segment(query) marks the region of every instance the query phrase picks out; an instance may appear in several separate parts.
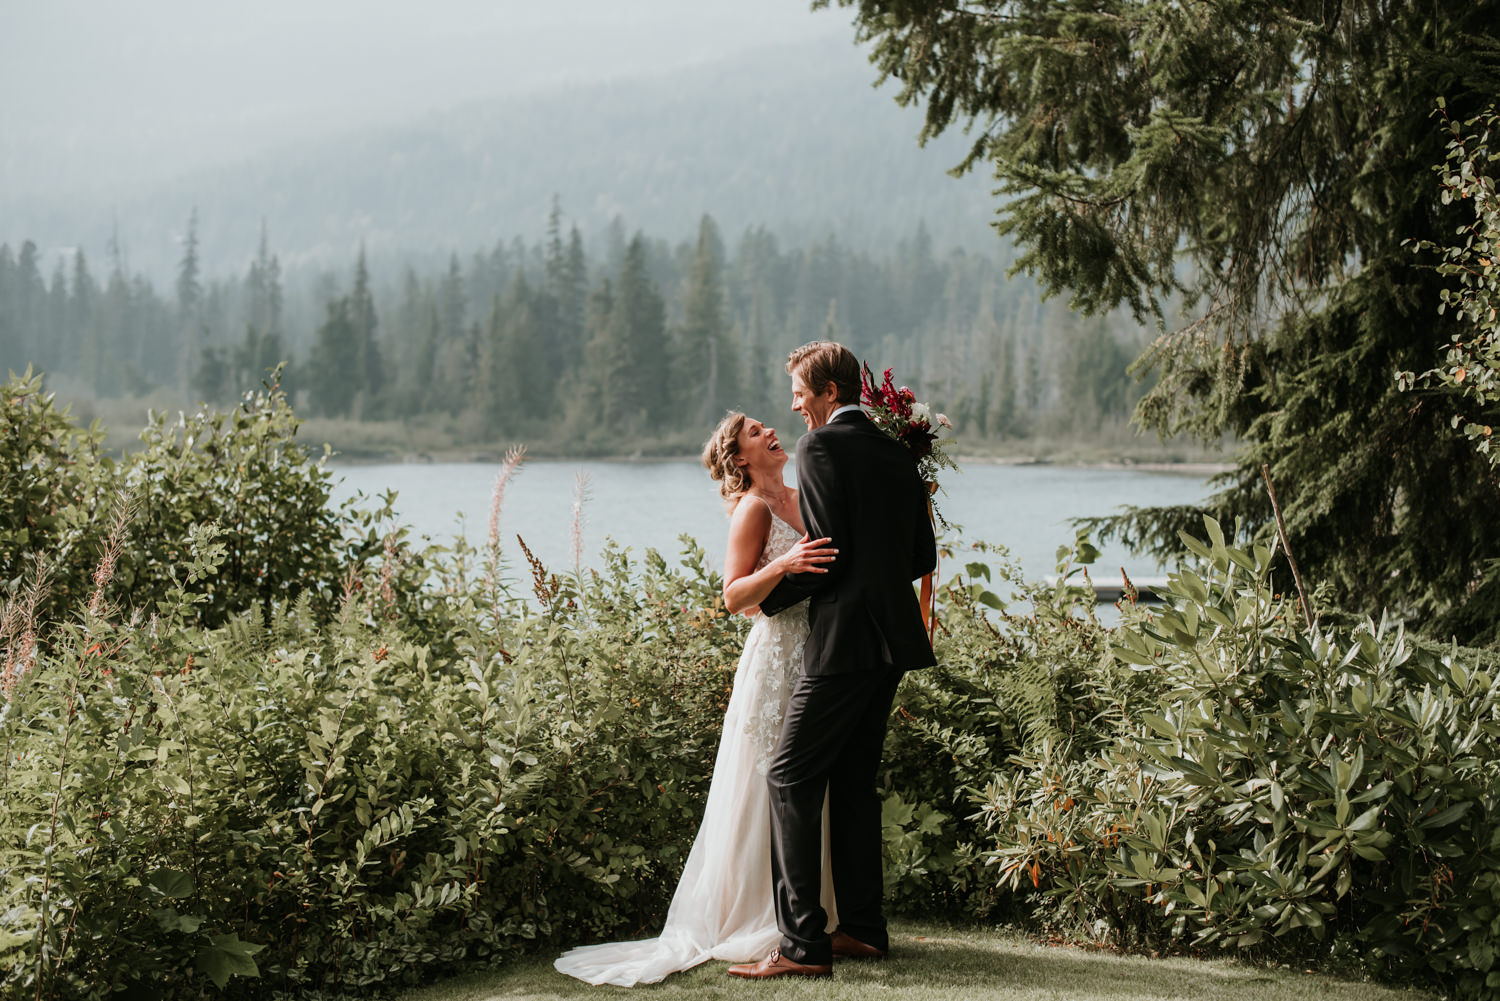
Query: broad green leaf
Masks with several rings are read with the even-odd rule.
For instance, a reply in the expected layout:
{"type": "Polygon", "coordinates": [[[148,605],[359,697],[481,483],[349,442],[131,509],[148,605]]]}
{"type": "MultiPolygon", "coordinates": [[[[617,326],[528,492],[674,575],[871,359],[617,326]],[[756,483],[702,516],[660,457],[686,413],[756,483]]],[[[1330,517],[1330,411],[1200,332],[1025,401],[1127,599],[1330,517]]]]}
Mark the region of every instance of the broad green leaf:
{"type": "Polygon", "coordinates": [[[1208,589],[1203,580],[1196,574],[1189,570],[1183,569],[1180,574],[1180,580],[1188,597],[1199,603],[1206,603],[1208,599],[1208,589]]]}
{"type": "Polygon", "coordinates": [[[1201,541],[1184,531],[1179,531],[1179,537],[1185,547],[1195,555],[1206,560],[1211,559],[1211,551],[1201,541]]]}
{"type": "Polygon", "coordinates": [[[1348,830],[1352,832],[1360,832],[1374,829],[1378,821],[1382,808],[1379,804],[1367,810],[1348,825],[1348,830]]]}
{"type": "Polygon", "coordinates": [[[164,868],[156,870],[147,877],[148,884],[163,896],[172,899],[182,899],[191,896],[195,887],[191,874],[178,870],[164,868]]]}
{"type": "Polygon", "coordinates": [[[1114,643],[1110,648],[1112,653],[1120,660],[1130,664],[1148,667],[1156,666],[1156,661],[1151,657],[1129,647],[1114,643]]]}
{"type": "Polygon", "coordinates": [[[1349,691],[1351,705],[1355,711],[1361,715],[1367,715],[1370,708],[1371,702],[1368,694],[1363,686],[1352,686],[1349,691]]]}
{"type": "Polygon", "coordinates": [[[1141,719],[1152,730],[1164,737],[1175,740],[1179,734],[1177,730],[1165,717],[1152,713],[1143,713],[1141,719]]]}
{"type": "Polygon", "coordinates": [[[152,912],[152,917],[164,931],[177,931],[191,934],[198,930],[204,919],[195,915],[182,915],[175,908],[167,907],[152,912]]]}
{"type": "Polygon", "coordinates": [[[259,977],[258,968],[251,957],[265,946],[241,941],[236,933],[231,933],[212,936],[209,944],[200,948],[195,958],[196,968],[210,978],[219,989],[225,988],[231,976],[259,977]]]}
{"type": "Polygon", "coordinates": [[[1459,819],[1474,806],[1474,801],[1468,800],[1451,806],[1421,821],[1420,827],[1428,829],[1443,827],[1459,819]]]}
{"type": "Polygon", "coordinates": [[[1221,527],[1216,520],[1204,514],[1203,520],[1205,529],[1208,533],[1210,540],[1215,551],[1222,551],[1225,547],[1225,538],[1221,527]]]}

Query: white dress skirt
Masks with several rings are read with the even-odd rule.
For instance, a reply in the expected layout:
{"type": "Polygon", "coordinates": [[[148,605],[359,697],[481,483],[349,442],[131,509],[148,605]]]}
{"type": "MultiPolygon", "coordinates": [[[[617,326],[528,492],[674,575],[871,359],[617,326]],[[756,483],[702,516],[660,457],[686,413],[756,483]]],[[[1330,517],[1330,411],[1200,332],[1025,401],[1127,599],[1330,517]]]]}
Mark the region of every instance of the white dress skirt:
{"type": "MultiPolygon", "coordinates": [[[[653,939],[585,946],[570,950],[555,961],[556,970],[592,984],[630,985],[660,982],[665,976],[709,961],[746,962],[760,959],[779,943],[770,866],[770,811],[766,772],[780,733],[786,701],[802,666],[804,645],[809,631],[805,601],[772,617],[757,615],[740,658],[712,776],[704,817],[675,891],[661,935],[653,939]]],[[[759,565],[763,565],[788,550],[801,535],[774,518],[759,565]]],[[[822,898],[831,930],[838,924],[826,856],[828,838],[826,804],[824,820],[825,863],[822,898]]]]}

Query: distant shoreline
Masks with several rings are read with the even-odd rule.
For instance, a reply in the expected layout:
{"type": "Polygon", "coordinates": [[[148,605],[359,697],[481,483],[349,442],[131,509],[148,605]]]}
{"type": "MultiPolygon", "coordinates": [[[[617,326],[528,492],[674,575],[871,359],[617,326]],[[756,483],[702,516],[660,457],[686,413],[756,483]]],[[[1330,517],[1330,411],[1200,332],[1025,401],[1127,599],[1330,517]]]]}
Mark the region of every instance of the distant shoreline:
{"type": "MultiPolygon", "coordinates": [[[[1231,471],[1236,467],[1232,463],[1200,460],[1162,460],[1049,458],[1025,455],[1005,456],[974,456],[961,455],[954,457],[961,468],[966,465],[1001,466],[1051,466],[1074,469],[1114,469],[1180,475],[1211,476],[1231,471]]],[[[328,465],[334,468],[386,465],[469,464],[499,464],[504,456],[484,450],[456,450],[457,454],[410,453],[398,456],[349,456],[335,449],[328,465]]],[[[558,463],[581,462],[621,464],[677,463],[698,463],[697,455],[573,455],[526,455],[527,463],[558,463]]]]}
{"type": "Polygon", "coordinates": [[[1235,464],[1226,461],[1149,459],[1141,460],[1126,458],[1104,459],[1055,458],[1031,456],[970,456],[961,455],[955,457],[960,466],[967,464],[986,465],[1047,465],[1071,468],[1108,469],[1127,469],[1137,471],[1213,475],[1234,470],[1235,464]]]}

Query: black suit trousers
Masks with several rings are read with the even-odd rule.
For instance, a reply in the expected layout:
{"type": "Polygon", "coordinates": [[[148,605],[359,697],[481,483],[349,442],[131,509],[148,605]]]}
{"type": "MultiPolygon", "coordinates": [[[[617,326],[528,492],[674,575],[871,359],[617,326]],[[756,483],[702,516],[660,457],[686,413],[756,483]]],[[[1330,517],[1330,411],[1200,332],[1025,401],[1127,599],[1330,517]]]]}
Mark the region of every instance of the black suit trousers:
{"type": "Polygon", "coordinates": [[[890,711],[902,671],[881,671],[799,677],[788,700],[782,733],[768,772],[772,820],[772,877],[782,954],[796,962],[824,965],[832,960],[826,913],[820,903],[823,854],[821,814],[826,789],[828,799],[832,877],[841,929],[864,943],[888,949],[888,934],[882,910],[883,878],[880,817],[882,807],[875,786],[890,711]]]}

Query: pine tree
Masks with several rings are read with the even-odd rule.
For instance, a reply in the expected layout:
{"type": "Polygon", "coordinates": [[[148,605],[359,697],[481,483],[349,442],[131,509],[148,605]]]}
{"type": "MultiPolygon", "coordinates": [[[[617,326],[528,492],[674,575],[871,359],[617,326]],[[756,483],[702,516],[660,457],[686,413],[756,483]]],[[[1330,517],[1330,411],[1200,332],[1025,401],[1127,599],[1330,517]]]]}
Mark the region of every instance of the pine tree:
{"type": "Polygon", "coordinates": [[[723,249],[716,224],[706,214],[701,220],[683,301],[683,322],[678,334],[676,388],[684,416],[696,426],[709,427],[738,397],[739,363],[729,332],[723,276],[723,249]]]}
{"type": "Polygon", "coordinates": [[[655,430],[667,412],[671,402],[668,393],[669,366],[663,300],[649,273],[649,264],[644,237],[638,233],[626,248],[607,328],[611,359],[610,378],[613,386],[606,418],[634,431],[655,430]]]}
{"type": "Polygon", "coordinates": [[[177,308],[184,317],[195,314],[199,306],[202,294],[200,279],[200,264],[198,254],[199,241],[197,234],[198,217],[196,206],[191,211],[186,233],[183,242],[183,253],[179,262],[176,282],[177,308]]]}
{"type": "Polygon", "coordinates": [[[534,290],[522,272],[517,272],[503,300],[497,296],[492,304],[484,363],[485,383],[482,404],[491,434],[514,439],[518,428],[533,426],[550,412],[551,385],[544,342],[535,307],[545,299],[545,294],[534,290]]]}
{"type": "Polygon", "coordinates": [[[381,413],[380,397],[386,381],[383,360],[376,333],[378,322],[364,249],[361,245],[356,265],[354,284],[349,296],[349,319],[353,329],[354,353],[349,359],[351,374],[358,396],[357,417],[372,417],[381,413]]]}
{"type": "Polygon", "coordinates": [[[566,243],[562,238],[560,208],[555,200],[549,225],[545,262],[545,306],[538,309],[537,321],[546,341],[550,378],[553,385],[560,384],[571,370],[581,367],[586,337],[585,316],[587,305],[587,265],[580,234],[576,226],[572,226],[566,243]]]}
{"type": "Polygon", "coordinates": [[[71,288],[70,323],[74,332],[74,353],[69,365],[95,393],[100,392],[100,381],[104,370],[103,350],[99,328],[99,288],[88,267],[85,252],[80,248],[75,253],[71,288]]]}
{"type": "Polygon", "coordinates": [[[307,366],[306,381],[309,408],[316,413],[329,416],[350,416],[359,386],[357,372],[349,362],[357,356],[359,344],[349,296],[342,296],[327,301],[325,320],[317,330],[307,366]]]}
{"type": "MultiPolygon", "coordinates": [[[[1141,363],[1158,377],[1136,413],[1161,433],[1189,432],[1209,441],[1231,433],[1243,441],[1237,468],[1208,506],[1224,522],[1266,536],[1274,530],[1260,467],[1269,466],[1284,508],[1291,547],[1307,576],[1349,609],[1491,625],[1459,627],[1463,636],[1496,635],[1500,588],[1483,587],[1487,562],[1500,555],[1500,521],[1491,516],[1498,474],[1448,434],[1451,402],[1399,396],[1391,373],[1426,367],[1458,331],[1452,318],[1433,318],[1442,283],[1403,246],[1403,240],[1441,240],[1464,222],[1459,206],[1441,204],[1428,167],[1443,160],[1443,137],[1430,118],[1440,96],[1460,120],[1478,114],[1500,90],[1493,6],[1460,0],[1415,3],[1226,0],[1208,7],[1186,7],[1171,0],[978,0],[960,5],[935,1],[839,0],[857,9],[857,30],[882,72],[902,83],[898,101],[926,106],[925,140],[951,127],[979,126],[963,170],[987,164],[999,183],[998,229],[1022,245],[1018,265],[1037,274],[1047,294],[1067,292],[1075,306],[1095,312],[1128,305],[1141,320],[1163,319],[1179,297],[1192,322],[1156,342],[1141,363]],[[1483,616],[1465,610],[1475,600],[1493,603],[1483,616]]],[[[1169,552],[1197,516],[1176,510],[1139,513],[1114,525],[1129,538],[1169,552]]]]}
{"type": "Polygon", "coordinates": [[[281,287],[279,258],[270,252],[266,225],[263,221],[256,256],[251,265],[246,280],[248,315],[245,322],[263,335],[275,335],[279,337],[282,333],[283,292],[281,287]]]}
{"type": "Polygon", "coordinates": [[[203,348],[204,335],[201,312],[202,288],[200,281],[199,245],[197,233],[198,215],[195,206],[191,212],[183,245],[183,253],[178,266],[176,284],[177,333],[176,354],[176,382],[179,387],[187,387],[195,378],[203,348]]]}
{"type": "Polygon", "coordinates": [[[108,245],[109,275],[102,297],[102,316],[99,324],[101,344],[110,363],[101,365],[96,387],[101,396],[115,396],[125,387],[127,371],[134,373],[137,381],[142,367],[141,340],[134,324],[135,311],[131,287],[127,278],[123,252],[117,232],[113,232],[108,245]]]}
{"type": "Polygon", "coordinates": [[[993,340],[994,360],[983,369],[984,392],[981,397],[982,403],[978,416],[980,432],[986,436],[1003,437],[1014,436],[1017,430],[1016,423],[1015,349],[1012,338],[997,330],[993,340]]]}
{"type": "Polygon", "coordinates": [[[932,240],[924,222],[920,224],[911,239],[899,241],[893,285],[895,292],[894,298],[899,318],[896,332],[909,334],[920,329],[931,313],[943,290],[943,276],[933,256],[932,240]]]}
{"type": "Polygon", "coordinates": [[[502,305],[500,296],[496,294],[492,299],[485,337],[481,350],[480,402],[485,417],[487,434],[494,436],[504,435],[506,427],[514,428],[514,421],[519,410],[518,401],[521,394],[520,368],[516,361],[508,327],[506,310],[502,305]]]}
{"type": "Polygon", "coordinates": [[[449,268],[440,285],[436,307],[438,320],[434,340],[434,365],[429,398],[435,408],[456,415],[477,402],[479,346],[481,339],[478,324],[469,324],[467,285],[457,255],[450,255],[449,268]]]}
{"type": "Polygon", "coordinates": [[[212,404],[223,403],[230,388],[231,373],[229,360],[221,349],[215,345],[209,345],[203,351],[193,376],[192,389],[200,401],[212,404]]]}
{"type": "Polygon", "coordinates": [[[22,242],[17,260],[13,293],[13,312],[24,358],[35,359],[38,355],[40,335],[45,314],[46,284],[40,269],[40,256],[36,244],[29,239],[22,242]]]}
{"type": "Polygon", "coordinates": [[[619,385],[615,375],[619,367],[614,341],[611,335],[610,322],[616,305],[613,284],[606,278],[590,293],[585,320],[588,339],[582,362],[575,375],[565,385],[563,413],[565,430],[570,440],[588,443],[603,435],[603,427],[619,410],[614,398],[619,385]]]}
{"type": "Polygon", "coordinates": [[[425,409],[426,385],[430,380],[432,356],[430,350],[424,351],[431,298],[414,269],[408,265],[402,277],[400,297],[391,313],[392,321],[387,336],[387,354],[390,360],[391,390],[394,411],[404,418],[414,417],[425,409]],[[427,378],[419,378],[418,370],[423,364],[424,354],[427,378]]]}
{"type": "Polygon", "coordinates": [[[773,415],[780,415],[786,407],[782,366],[787,352],[796,345],[787,333],[784,310],[786,306],[784,267],[776,238],[762,226],[746,231],[740,241],[733,262],[730,285],[731,307],[736,317],[734,327],[741,332],[743,397],[737,406],[774,424],[773,415]]]}
{"type": "Polygon", "coordinates": [[[76,345],[71,323],[68,281],[65,261],[60,256],[56,262],[47,294],[44,325],[37,354],[39,366],[48,370],[56,370],[63,361],[71,355],[76,345]]]}
{"type": "Polygon", "coordinates": [[[234,352],[232,367],[236,390],[252,389],[279,365],[286,361],[282,329],[283,294],[281,285],[279,259],[270,252],[267,228],[263,221],[256,257],[252,262],[246,278],[246,299],[245,338],[234,352]]]}
{"type": "MultiPolygon", "coordinates": [[[[18,286],[18,273],[14,257],[8,244],[0,242],[0,375],[21,374],[13,369],[24,356],[17,305],[19,297],[18,286]]],[[[26,368],[22,363],[21,372],[26,368]]]]}

